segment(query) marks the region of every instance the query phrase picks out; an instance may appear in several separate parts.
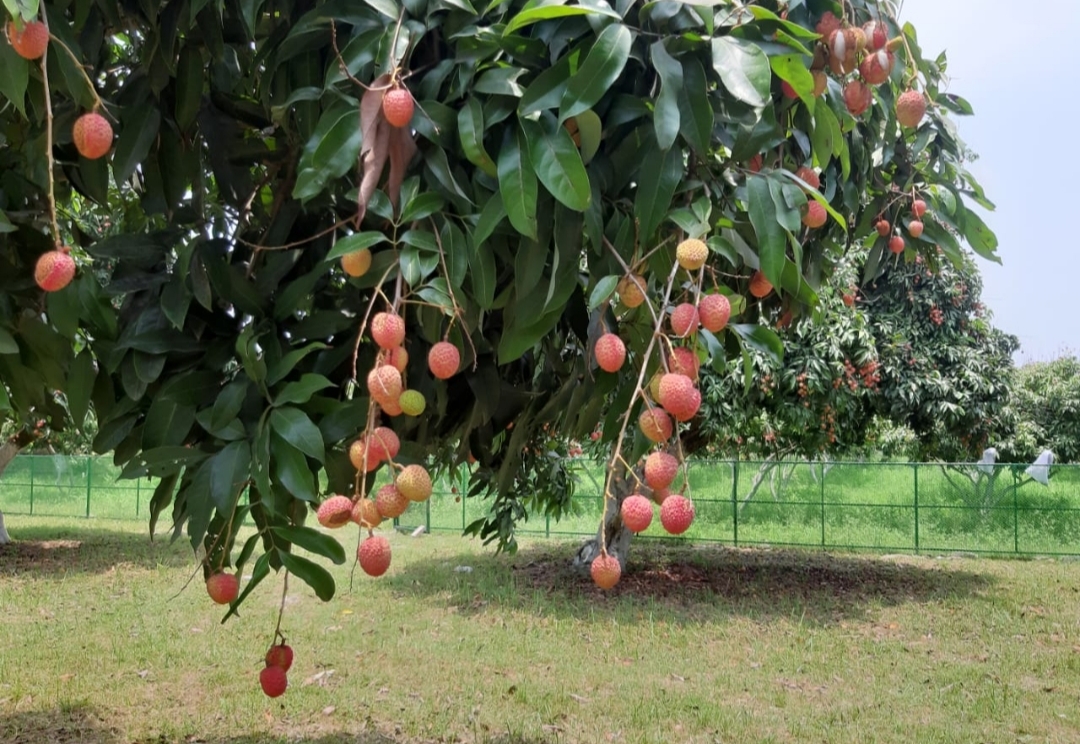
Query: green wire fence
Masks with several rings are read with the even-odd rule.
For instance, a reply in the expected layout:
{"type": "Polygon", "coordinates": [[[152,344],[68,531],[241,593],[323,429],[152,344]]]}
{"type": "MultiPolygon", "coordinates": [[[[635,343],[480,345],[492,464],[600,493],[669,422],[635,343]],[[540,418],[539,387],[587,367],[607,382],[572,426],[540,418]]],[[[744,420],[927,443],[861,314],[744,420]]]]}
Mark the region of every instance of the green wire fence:
{"type": "MultiPolygon", "coordinates": [[[[1080,466],[1058,465],[1033,475],[1049,482],[1045,486],[1026,472],[1026,465],[997,465],[873,462],[763,462],[694,460],[688,469],[687,480],[696,511],[695,523],[683,537],[694,542],[717,542],[737,546],[792,546],[890,552],[1038,555],[1080,555],[1080,466]]],[[[118,480],[119,470],[106,458],[23,455],[14,460],[0,479],[0,509],[7,515],[33,515],[131,520],[145,518],[156,480],[118,480]]],[[[570,512],[558,518],[535,515],[519,527],[519,534],[537,537],[586,537],[594,534],[602,513],[603,465],[579,457],[569,464],[577,479],[570,512]]],[[[429,502],[414,504],[397,522],[401,530],[422,526],[429,532],[456,532],[487,514],[488,501],[463,496],[468,490],[468,474],[462,467],[457,480],[442,479],[429,502]]],[[[658,510],[653,524],[642,536],[664,538],[658,510]]],[[[160,529],[168,529],[169,511],[162,515],[160,529]]]]}

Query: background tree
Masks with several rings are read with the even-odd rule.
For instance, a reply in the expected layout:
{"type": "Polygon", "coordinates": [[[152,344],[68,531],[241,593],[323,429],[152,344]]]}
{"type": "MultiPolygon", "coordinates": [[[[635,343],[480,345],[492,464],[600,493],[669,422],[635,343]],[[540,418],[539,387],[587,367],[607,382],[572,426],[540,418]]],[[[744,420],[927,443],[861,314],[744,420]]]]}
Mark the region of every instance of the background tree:
{"type": "Polygon", "coordinates": [[[1051,361],[1026,363],[1012,373],[1010,388],[1010,420],[1016,427],[1010,438],[999,448],[1007,459],[1019,462],[1032,462],[1043,449],[1050,449],[1055,455],[1056,462],[1075,462],[1080,456],[1080,360],[1070,354],[1051,361]]]}

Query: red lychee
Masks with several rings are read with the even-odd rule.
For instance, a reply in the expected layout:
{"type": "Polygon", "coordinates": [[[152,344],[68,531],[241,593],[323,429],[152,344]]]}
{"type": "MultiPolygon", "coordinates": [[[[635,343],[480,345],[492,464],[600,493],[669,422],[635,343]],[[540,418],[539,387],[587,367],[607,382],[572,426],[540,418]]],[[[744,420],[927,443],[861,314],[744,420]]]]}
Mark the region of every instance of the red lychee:
{"type": "Polygon", "coordinates": [[[640,533],[647,529],[651,523],[653,514],[651,501],[639,494],[635,494],[624,499],[620,508],[620,516],[626,528],[635,533],[640,533]]]}
{"type": "Polygon", "coordinates": [[[397,314],[385,312],[379,312],[372,318],[370,326],[372,337],[378,346],[384,349],[392,349],[400,346],[404,340],[406,331],[404,319],[397,314]]]}
{"type": "Polygon", "coordinates": [[[726,328],[731,312],[730,302],[724,294],[711,294],[702,296],[699,301],[698,308],[701,325],[710,332],[716,333],[726,328]]]}
{"type": "Polygon", "coordinates": [[[912,220],[908,225],[908,230],[912,237],[917,238],[921,237],[924,231],[924,223],[919,220],[912,220]]]}
{"type": "Polygon", "coordinates": [[[616,289],[622,303],[629,308],[635,308],[641,305],[645,300],[645,292],[647,285],[645,278],[635,274],[622,277],[619,282],[616,289]]]}
{"type": "Polygon", "coordinates": [[[798,94],[795,90],[786,80],[781,80],[781,87],[782,95],[786,98],[793,100],[798,98],[798,94]]]}
{"type": "Polygon", "coordinates": [[[664,409],[680,421],[687,421],[696,414],[701,402],[700,393],[694,388],[693,381],[684,375],[671,373],[662,376],[658,389],[658,400],[664,409]]]}
{"type": "Polygon", "coordinates": [[[888,42],[888,29],[885,24],[879,21],[870,21],[863,25],[863,29],[866,39],[866,47],[869,51],[873,52],[884,48],[888,42]]]}
{"type": "Polygon", "coordinates": [[[402,128],[409,124],[413,116],[415,105],[414,100],[410,92],[404,88],[393,88],[385,93],[382,102],[383,115],[393,127],[402,128]]]}
{"type": "Polygon", "coordinates": [[[45,53],[49,39],[49,31],[43,23],[35,21],[24,24],[21,30],[16,28],[14,21],[9,21],[6,26],[7,37],[11,46],[18,55],[28,60],[37,60],[45,53]]]}
{"type": "Polygon", "coordinates": [[[670,324],[673,334],[681,338],[689,335],[696,330],[699,323],[697,308],[692,303],[683,303],[675,307],[670,317],[670,324]]]}
{"type": "Polygon", "coordinates": [[[911,211],[913,216],[917,218],[920,218],[924,216],[927,210],[927,206],[925,201],[921,199],[915,199],[912,203],[911,211]]]}
{"type": "Polygon", "coordinates": [[[376,495],[375,502],[380,515],[386,519],[390,519],[398,517],[406,511],[410,503],[409,499],[397,489],[396,484],[386,484],[379,489],[376,495]]]}
{"type": "Polygon", "coordinates": [[[286,671],[279,666],[274,665],[266,666],[260,673],[260,684],[264,693],[271,698],[276,698],[282,695],[286,690],[288,685],[286,671]]]}
{"type": "Polygon", "coordinates": [[[352,464],[358,471],[370,472],[376,469],[380,462],[379,458],[367,447],[365,439],[362,438],[355,441],[350,445],[349,452],[349,457],[352,464]]]}
{"type": "Polygon", "coordinates": [[[663,501],[660,514],[662,525],[667,532],[673,535],[678,535],[683,533],[690,527],[695,515],[693,503],[683,496],[679,495],[672,495],[663,501]]]}
{"type": "Polygon", "coordinates": [[[671,437],[673,430],[673,424],[667,413],[657,408],[646,408],[639,416],[639,427],[645,437],[651,441],[659,443],[665,441],[671,437]]]}
{"type": "Polygon", "coordinates": [[[460,365],[460,353],[456,346],[446,341],[440,341],[432,346],[428,355],[428,364],[430,372],[438,379],[445,380],[454,376],[457,372],[460,365]]]}
{"type": "Polygon", "coordinates": [[[603,334],[597,341],[594,350],[595,357],[600,368],[608,372],[617,372],[622,366],[626,357],[626,350],[625,345],[619,336],[611,332],[603,334]]]}
{"type": "Polygon", "coordinates": [[[267,666],[275,666],[281,668],[283,672],[288,672],[292,665],[294,658],[294,653],[292,648],[286,644],[280,644],[271,647],[267,652],[265,658],[265,662],[267,666]]]}
{"type": "Polygon", "coordinates": [[[807,209],[802,219],[803,224],[812,229],[819,228],[826,224],[828,217],[827,211],[820,203],[815,200],[810,200],[807,205],[807,209]]]}
{"type": "Polygon", "coordinates": [[[380,461],[390,460],[396,458],[400,450],[400,440],[396,433],[388,427],[381,426],[375,428],[370,435],[370,448],[371,456],[376,457],[380,461]]]}
{"type": "Polygon", "coordinates": [[[621,576],[621,566],[616,558],[605,553],[596,557],[592,562],[590,569],[590,573],[593,580],[598,587],[605,590],[613,588],[618,582],[621,576]]]}
{"type": "Polygon", "coordinates": [[[422,465],[413,464],[405,467],[396,477],[395,484],[400,492],[410,501],[421,502],[429,498],[432,492],[432,483],[429,473],[422,465]]]}
{"type": "Polygon", "coordinates": [[[363,571],[369,575],[375,577],[383,575],[389,568],[391,561],[391,547],[387,537],[380,535],[373,535],[363,540],[358,547],[357,554],[358,560],[363,571]]]}
{"type": "Polygon", "coordinates": [[[881,49],[868,55],[861,63],[859,69],[860,75],[867,84],[878,85],[885,83],[889,78],[895,62],[895,56],[886,49],[881,49]]]}
{"type": "Polygon", "coordinates": [[[58,250],[48,251],[40,256],[35,267],[35,281],[41,289],[47,292],[55,292],[61,290],[70,284],[74,276],[76,269],[75,263],[69,254],[70,248],[66,246],[58,250]]]}
{"type": "MultiPolygon", "coordinates": [[[[684,375],[694,380],[698,378],[699,362],[696,354],[692,349],[684,347],[674,347],[668,357],[668,366],[672,372],[684,375]]],[[[654,394],[654,400],[658,395],[659,378],[663,376],[659,372],[655,379],[655,386],[650,380],[650,389],[654,394]]]]}
{"type": "Polygon", "coordinates": [[[403,389],[401,374],[394,367],[387,365],[380,365],[370,371],[367,377],[367,385],[369,393],[374,400],[385,407],[389,405],[396,406],[403,389]]]}
{"type": "Polygon", "coordinates": [[[85,158],[91,160],[100,158],[109,152],[112,146],[113,138],[113,131],[111,126],[105,118],[96,113],[88,113],[79,117],[73,125],[73,140],[77,150],[85,158]]]}
{"type": "Polygon", "coordinates": [[[644,475],[646,483],[654,490],[666,488],[674,481],[677,475],[679,463],[673,455],[665,452],[653,452],[646,459],[644,467],[644,475]]]}
{"type": "Polygon", "coordinates": [[[760,299],[765,297],[773,291],[773,286],[765,276],[761,270],[757,270],[752,276],[750,281],[749,288],[751,294],[755,297],[760,299]]]}
{"type": "Polygon", "coordinates": [[[760,172],[764,164],[764,159],[762,154],[758,153],[751,157],[747,164],[747,169],[754,174],[760,172]]]}
{"type": "Polygon", "coordinates": [[[889,242],[889,250],[895,254],[899,254],[903,252],[905,248],[905,243],[904,238],[898,235],[892,237],[889,242]]]}
{"type": "Polygon", "coordinates": [[[386,363],[395,368],[400,372],[404,373],[408,363],[409,356],[407,350],[402,346],[398,346],[387,351],[385,358],[386,363]]]}
{"type": "Polygon", "coordinates": [[[813,169],[803,166],[796,171],[795,175],[807,184],[807,185],[816,190],[820,188],[820,177],[813,169]]]}
{"type": "Polygon", "coordinates": [[[340,495],[334,495],[322,502],[317,511],[317,519],[322,526],[333,529],[340,528],[349,522],[352,515],[353,504],[350,498],[340,495]]]}
{"type": "Polygon", "coordinates": [[[908,90],[899,96],[896,103],[896,114],[898,122],[904,127],[910,128],[917,127],[922,120],[926,112],[926,100],[922,93],[915,90],[908,90]]]}
{"type": "Polygon", "coordinates": [[[828,39],[832,32],[838,30],[841,26],[841,21],[830,11],[826,11],[818,22],[815,29],[823,38],[828,39]]]}
{"type": "Polygon", "coordinates": [[[382,520],[382,516],[377,507],[375,501],[369,498],[358,500],[351,510],[351,521],[360,526],[370,529],[378,527],[382,520]]]}
{"type": "Polygon", "coordinates": [[[885,237],[889,235],[892,229],[888,220],[884,219],[881,219],[877,221],[875,226],[878,233],[881,237],[885,237]]]}
{"type": "Polygon", "coordinates": [[[853,116],[858,117],[865,113],[870,107],[873,100],[871,89],[865,84],[861,80],[853,79],[844,86],[843,94],[846,107],[853,116]]]}
{"type": "Polygon", "coordinates": [[[210,576],[206,581],[206,588],[209,595],[214,602],[218,604],[229,604],[237,598],[239,593],[239,580],[236,575],[225,572],[219,572],[210,576]]]}

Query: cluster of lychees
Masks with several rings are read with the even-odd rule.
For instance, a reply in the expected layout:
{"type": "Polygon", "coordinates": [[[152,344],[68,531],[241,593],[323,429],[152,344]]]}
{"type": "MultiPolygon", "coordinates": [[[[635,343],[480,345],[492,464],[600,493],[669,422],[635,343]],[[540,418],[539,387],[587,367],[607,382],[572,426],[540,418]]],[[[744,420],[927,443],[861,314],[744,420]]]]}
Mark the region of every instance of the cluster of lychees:
{"type": "MultiPolygon", "coordinates": [[[[908,233],[914,238],[922,237],[925,227],[922,219],[927,213],[927,205],[923,199],[916,198],[912,200],[910,212],[911,218],[907,226],[908,233]]],[[[880,217],[874,226],[881,237],[893,236],[889,239],[888,248],[894,254],[899,254],[903,252],[906,246],[904,238],[899,234],[893,234],[893,227],[887,219],[880,217]]]]}

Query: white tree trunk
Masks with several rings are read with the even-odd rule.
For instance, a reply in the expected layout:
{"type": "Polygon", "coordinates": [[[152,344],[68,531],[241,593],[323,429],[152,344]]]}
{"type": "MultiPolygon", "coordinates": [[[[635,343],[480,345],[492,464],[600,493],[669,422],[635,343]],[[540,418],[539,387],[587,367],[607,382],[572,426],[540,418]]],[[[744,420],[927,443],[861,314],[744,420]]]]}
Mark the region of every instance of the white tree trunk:
{"type": "MultiPolygon", "coordinates": [[[[0,446],[0,477],[2,475],[7,466],[19,452],[21,448],[16,442],[9,441],[0,446]]],[[[12,541],[4,525],[4,520],[2,512],[0,512],[0,546],[7,544],[12,541]]]]}
{"type": "MultiPolygon", "coordinates": [[[[602,537],[607,553],[618,560],[621,568],[625,571],[629,551],[633,533],[623,525],[620,512],[622,501],[634,492],[633,484],[623,475],[625,468],[619,467],[611,488],[613,499],[608,502],[606,515],[597,532],[597,536],[585,542],[577,551],[573,563],[578,572],[588,576],[592,562],[601,552],[602,537]]],[[[646,487],[640,492],[647,496],[651,495],[646,487]]]]}

